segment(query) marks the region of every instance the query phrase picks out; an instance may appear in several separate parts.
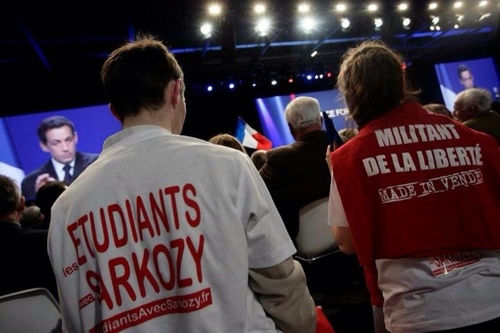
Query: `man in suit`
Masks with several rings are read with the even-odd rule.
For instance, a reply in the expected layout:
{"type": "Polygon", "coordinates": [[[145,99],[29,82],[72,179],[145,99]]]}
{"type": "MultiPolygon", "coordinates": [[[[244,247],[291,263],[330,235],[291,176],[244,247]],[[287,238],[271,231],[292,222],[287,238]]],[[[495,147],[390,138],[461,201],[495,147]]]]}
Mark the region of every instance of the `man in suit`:
{"type": "Polygon", "coordinates": [[[328,144],[327,134],[322,129],[322,121],[320,105],[317,99],[309,97],[298,97],[289,103],[285,109],[285,117],[292,135],[296,142],[267,151],[267,161],[259,171],[270,192],[292,240],[295,242],[299,227],[299,209],[311,202],[329,195],[330,174],[325,159],[325,154],[328,144]]]}
{"type": "Polygon", "coordinates": [[[57,300],[58,298],[57,287],[55,277],[49,259],[47,249],[47,230],[23,229],[20,222],[25,206],[25,199],[21,194],[19,187],[12,178],[0,174],[0,266],[2,270],[2,274],[0,274],[0,295],[3,295],[36,287],[47,288],[57,300]]]}
{"type": "Polygon", "coordinates": [[[43,120],[39,126],[37,132],[41,149],[45,152],[50,153],[51,159],[44,164],[27,175],[22,182],[22,193],[28,201],[34,200],[36,196],[36,191],[47,182],[57,180],[63,181],[68,185],[82,173],[84,169],[97,159],[98,154],[82,153],[77,151],[76,147],[78,142],[78,134],[72,121],[62,116],[52,116],[43,120]]]}

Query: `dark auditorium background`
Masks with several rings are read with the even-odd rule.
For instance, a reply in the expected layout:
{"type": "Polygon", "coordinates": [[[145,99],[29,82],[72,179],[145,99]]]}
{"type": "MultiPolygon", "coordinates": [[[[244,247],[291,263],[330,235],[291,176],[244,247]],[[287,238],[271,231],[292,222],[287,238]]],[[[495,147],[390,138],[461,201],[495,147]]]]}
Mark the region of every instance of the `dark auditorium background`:
{"type": "Polygon", "coordinates": [[[266,7],[266,12],[258,16],[252,12],[255,2],[246,0],[220,1],[222,10],[220,16],[211,19],[214,29],[210,38],[204,38],[200,31],[200,25],[208,20],[207,7],[215,1],[193,0],[176,1],[170,0],[64,0],[45,1],[21,0],[3,2],[0,12],[0,117],[92,106],[106,103],[99,76],[101,65],[110,52],[125,41],[140,32],[151,33],[163,39],[175,54],[185,73],[188,114],[183,133],[205,139],[221,132],[232,132],[239,115],[259,131],[260,125],[255,103],[255,98],[333,89],[340,57],[347,49],[362,40],[372,38],[383,40],[406,56],[405,66],[413,85],[422,90],[420,97],[423,103],[443,101],[435,68],[435,64],[485,58],[492,58],[497,74],[500,61],[500,36],[498,30],[500,1],[462,1],[461,7],[454,1],[437,1],[437,9],[428,8],[432,1],[423,0],[403,1],[409,6],[406,11],[400,9],[400,1],[378,1],[378,10],[368,11],[369,1],[307,1],[310,13],[298,14],[299,1],[261,1],[266,7]],[[261,36],[254,28],[255,19],[265,16],[272,18],[269,35],[261,36]],[[307,34],[297,26],[305,15],[317,20],[318,26],[307,34]],[[347,28],[341,28],[341,18],[349,18],[351,25],[347,28]],[[375,17],[384,21],[378,29],[373,24],[375,17]],[[412,20],[406,28],[400,24],[403,18],[412,20]],[[344,12],[339,11],[343,2],[347,5],[344,12]],[[228,88],[230,83],[236,84],[233,89],[228,88]],[[213,91],[206,90],[211,84],[213,91]]]}

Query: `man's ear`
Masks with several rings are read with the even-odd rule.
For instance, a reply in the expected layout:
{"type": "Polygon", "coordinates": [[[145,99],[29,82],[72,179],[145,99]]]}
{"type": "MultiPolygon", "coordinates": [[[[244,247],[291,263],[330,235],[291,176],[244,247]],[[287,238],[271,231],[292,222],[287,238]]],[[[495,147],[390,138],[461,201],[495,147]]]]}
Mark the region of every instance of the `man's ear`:
{"type": "Polygon", "coordinates": [[[76,145],[78,142],[78,134],[76,130],[74,133],[74,144],[76,145]]]}
{"type": "Polygon", "coordinates": [[[171,104],[174,109],[177,109],[178,105],[181,101],[182,97],[182,79],[178,79],[176,80],[172,80],[168,85],[166,89],[167,98],[167,102],[171,104]]]}
{"type": "Polygon", "coordinates": [[[25,208],[25,204],[26,200],[24,196],[21,196],[20,201],[18,206],[17,211],[19,214],[22,214],[25,208]]]}

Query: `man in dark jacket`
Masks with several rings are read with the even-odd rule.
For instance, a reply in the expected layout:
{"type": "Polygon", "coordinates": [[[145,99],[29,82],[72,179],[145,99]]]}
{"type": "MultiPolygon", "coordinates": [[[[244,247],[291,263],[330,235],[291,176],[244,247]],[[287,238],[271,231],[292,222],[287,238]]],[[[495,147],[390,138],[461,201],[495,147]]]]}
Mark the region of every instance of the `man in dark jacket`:
{"type": "Polygon", "coordinates": [[[3,295],[32,288],[45,288],[49,290],[56,299],[58,299],[57,285],[49,259],[47,249],[47,230],[23,229],[20,224],[20,220],[25,206],[25,199],[21,194],[20,190],[14,180],[4,175],[0,175],[0,266],[2,269],[2,274],[0,274],[0,295],[3,295]]]}
{"type": "Polygon", "coordinates": [[[328,141],[326,132],[322,130],[322,119],[320,106],[317,99],[309,97],[298,97],[289,103],[285,109],[285,117],[292,135],[296,142],[267,151],[267,161],[260,170],[260,174],[267,186],[290,235],[294,242],[298,233],[299,225],[299,210],[304,206],[318,199],[329,196],[330,173],[325,158],[328,141]]]}
{"type": "Polygon", "coordinates": [[[27,175],[22,182],[22,193],[26,198],[27,202],[35,199],[36,191],[47,182],[57,180],[63,181],[68,185],[79,176],[84,169],[97,159],[98,154],[81,153],[77,151],[76,146],[78,142],[78,134],[72,121],[62,116],[55,116],[44,119],[38,127],[38,133],[40,147],[45,152],[50,153],[51,159],[44,164],[27,175]]]}

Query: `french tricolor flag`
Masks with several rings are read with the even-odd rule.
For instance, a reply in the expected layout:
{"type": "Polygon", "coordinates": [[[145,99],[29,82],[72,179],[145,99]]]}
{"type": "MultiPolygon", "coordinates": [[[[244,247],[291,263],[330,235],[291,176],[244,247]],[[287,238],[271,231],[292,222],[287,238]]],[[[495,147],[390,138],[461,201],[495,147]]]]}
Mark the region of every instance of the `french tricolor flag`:
{"type": "Polygon", "coordinates": [[[257,149],[268,150],[272,148],[272,142],[267,138],[255,130],[251,127],[240,117],[238,117],[238,120],[235,133],[235,137],[241,142],[243,146],[250,148],[257,149]]]}

